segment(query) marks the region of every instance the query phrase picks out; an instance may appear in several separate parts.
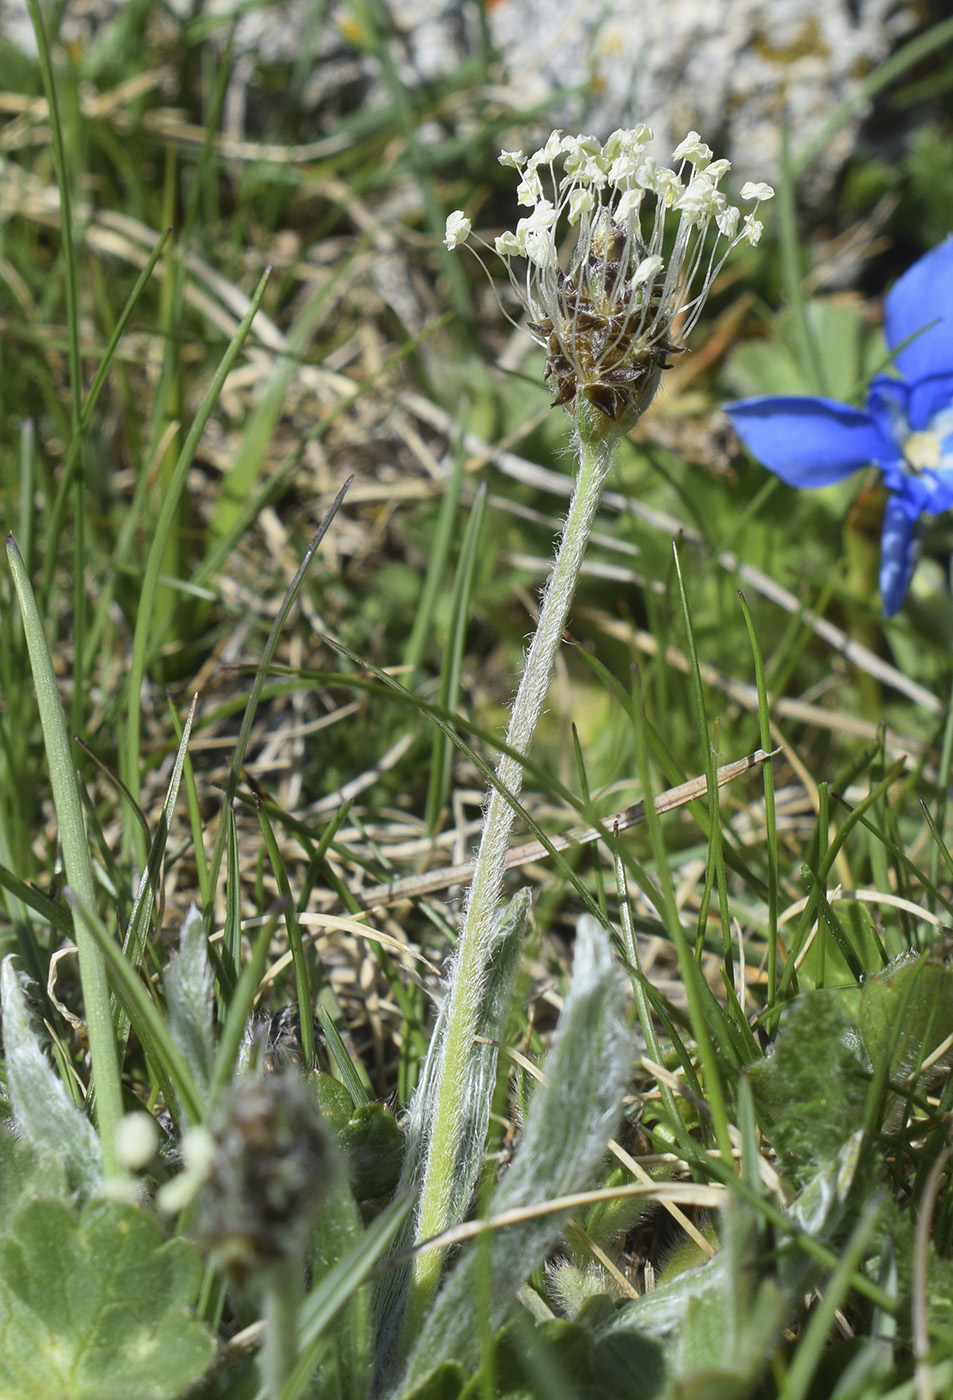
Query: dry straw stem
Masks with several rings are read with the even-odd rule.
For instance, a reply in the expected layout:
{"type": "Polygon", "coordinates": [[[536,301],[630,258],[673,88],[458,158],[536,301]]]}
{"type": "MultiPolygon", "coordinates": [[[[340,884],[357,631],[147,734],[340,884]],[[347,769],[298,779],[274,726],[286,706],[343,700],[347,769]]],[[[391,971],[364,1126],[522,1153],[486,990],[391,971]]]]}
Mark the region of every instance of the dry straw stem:
{"type": "MultiPolygon", "coordinates": [[[[641,801],[601,820],[600,827],[580,826],[551,838],[548,845],[533,840],[510,848],[505,857],[505,868],[509,870],[544,859],[554,851],[559,852],[602,839],[608,831],[618,833],[645,822],[645,802],[641,801]]],[[[355,897],[365,908],[372,909],[468,882],[473,878],[477,862],[471,861],[441,868],[418,876],[407,876],[355,897]]],[[[652,800],[655,811],[661,815],[705,796],[708,778],[700,776],[662,792],[652,800]]],[[[776,749],[769,753],[759,749],[745,758],[723,766],[717,770],[718,787],[724,786],[743,774],[777,756],[782,750],[776,749]]]]}
{"type": "MultiPolygon", "coordinates": [[[[529,1206],[510,1209],[491,1217],[461,1223],[419,1243],[405,1253],[388,1261],[388,1267],[394,1267],[433,1252],[445,1250],[486,1233],[569,1211],[575,1211],[621,1199],[644,1199],[685,1208],[715,1210],[724,1205],[727,1188],[721,1185],[702,1185],[692,1182],[643,1182],[573,1193],[529,1206]]],[[[714,1252],[707,1241],[704,1248],[709,1255],[714,1252]]]]}

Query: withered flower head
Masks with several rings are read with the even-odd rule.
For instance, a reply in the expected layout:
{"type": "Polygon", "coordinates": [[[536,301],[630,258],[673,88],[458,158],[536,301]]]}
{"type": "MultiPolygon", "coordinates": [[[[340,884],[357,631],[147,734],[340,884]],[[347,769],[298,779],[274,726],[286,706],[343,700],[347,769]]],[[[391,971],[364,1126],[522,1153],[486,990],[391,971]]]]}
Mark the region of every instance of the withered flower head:
{"type": "Polygon", "coordinates": [[[241,1284],[263,1266],[295,1255],[301,1248],[314,1213],[334,1183],[337,1167],[336,1151],[309,1084],[292,1071],[260,1077],[244,1076],[225,1094],[209,1127],[192,1130],[182,1146],[187,1168],[173,1184],[180,1189],[162,1204],[165,1210],[180,1208],[192,1197],[195,1201],[194,1227],[204,1243],[212,1247],[234,1282],[241,1284]]]}
{"type": "MultiPolygon", "coordinates": [[[[532,210],[512,231],[496,237],[494,247],[527,314],[526,330],[547,351],[546,376],[559,403],[578,418],[583,411],[597,435],[614,435],[630,428],[652,400],[670,356],[682,349],[702,310],[712,283],[732,247],[742,241],[756,244],[763,230],[755,215],[758,204],[774,194],[767,184],[745,184],[740,196],[755,206],[744,218],[717,187],[730,167],[727,160],[712,161],[712,152],[693,131],[673,152],[674,170],[661,166],[645,152],[654,135],[646,125],[615,131],[604,145],[589,136],[565,137],[558,131],[530,158],[519,152],[502,152],[500,162],[519,171],[518,202],[532,210]],[[570,229],[576,234],[568,260],[561,267],[557,249],[570,229]],[[666,221],[677,221],[671,252],[664,256],[666,221]],[[706,254],[706,236],[713,222],[717,236],[706,254]]],[[[453,249],[471,237],[471,222],[458,210],[447,219],[445,244],[453,249]]]]}

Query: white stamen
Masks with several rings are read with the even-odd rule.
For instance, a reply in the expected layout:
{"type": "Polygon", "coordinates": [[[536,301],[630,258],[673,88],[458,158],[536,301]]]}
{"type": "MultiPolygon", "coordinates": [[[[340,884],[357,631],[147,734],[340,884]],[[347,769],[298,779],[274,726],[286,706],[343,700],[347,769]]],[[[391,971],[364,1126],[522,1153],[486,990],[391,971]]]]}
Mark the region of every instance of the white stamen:
{"type": "Polygon", "coordinates": [[[450,214],[447,219],[444,242],[448,249],[455,249],[467,240],[472,230],[471,221],[459,210],[450,214]]]}
{"type": "MultiPolygon", "coordinates": [[[[529,320],[553,327],[533,337],[548,349],[564,394],[574,375],[579,385],[611,400],[620,377],[600,378],[602,374],[632,366],[647,374],[651,362],[659,367],[696,324],[710,289],[732,247],[743,241],[756,245],[764,229],[755,216],[759,203],[774,195],[769,184],[748,182],[740,195],[754,206],[745,216],[717,187],[730,168],[728,160],[716,160],[697,132],[690,132],[674,151],[675,169],[662,166],[646,151],[653,134],[645,124],[614,131],[604,145],[589,135],[567,136],[556,130],[535,153],[503,152],[499,162],[519,172],[518,203],[533,210],[492,244],[506,265],[511,285],[529,320]],[[575,241],[561,268],[558,253],[568,227],[575,229],[575,241]],[[592,335],[592,317],[602,317],[611,334],[592,335]],[[677,223],[674,240],[667,236],[673,217],[677,223]]],[[[446,245],[455,248],[469,236],[470,224],[459,210],[447,220],[446,245]]]]}

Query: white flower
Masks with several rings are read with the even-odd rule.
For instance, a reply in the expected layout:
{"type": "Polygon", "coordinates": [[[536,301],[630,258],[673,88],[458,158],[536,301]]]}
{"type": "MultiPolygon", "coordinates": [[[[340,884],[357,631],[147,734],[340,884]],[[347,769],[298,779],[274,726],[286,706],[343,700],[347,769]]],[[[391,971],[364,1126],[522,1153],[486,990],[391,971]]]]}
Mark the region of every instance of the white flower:
{"type": "Polygon", "coordinates": [[[752,246],[756,246],[762,236],[763,230],[763,224],[755,218],[752,214],[747,214],[744,219],[741,238],[752,246]]]}
{"type": "Polygon", "coordinates": [[[672,207],[687,214],[696,222],[708,222],[723,206],[725,197],[721,196],[721,204],[718,203],[718,191],[704,173],[696,176],[675,200],[672,207]]]}
{"type": "Polygon", "coordinates": [[[123,1116],[116,1125],[115,1144],[116,1157],[124,1169],[131,1172],[145,1169],[158,1147],[159,1135],[154,1119],[147,1113],[138,1111],[123,1116]]]}
{"type": "MultiPolygon", "coordinates": [[[[758,204],[774,194],[766,183],[747,183],[740,193],[755,208],[743,218],[718,187],[730,168],[727,160],[713,160],[710,148],[692,131],[675,149],[676,170],[662,166],[645,152],[653,132],[644,125],[614,131],[603,146],[593,137],[553,133],[543,147],[528,157],[521,152],[503,152],[499,160],[519,172],[518,201],[533,212],[494,240],[495,251],[505,262],[513,291],[527,315],[527,330],[547,352],[546,376],[555,393],[555,402],[577,412],[584,402],[616,432],[633,423],[650,401],[669,356],[680,350],[699,317],[712,284],[731,248],[743,241],[756,244],[763,229],[755,216],[758,204]],[[562,266],[557,252],[572,230],[576,240],[562,266]]],[[[448,219],[446,246],[457,247],[469,234],[469,222],[459,213],[448,219]]]]}
{"type": "Polygon", "coordinates": [[[534,155],[534,160],[538,159],[539,164],[550,165],[563,151],[568,149],[574,138],[564,138],[561,130],[554,130],[542,149],[534,155]]]}
{"type": "Polygon", "coordinates": [[[617,159],[630,162],[637,158],[654,137],[654,132],[647,126],[642,124],[635,128],[615,130],[609,137],[603,149],[605,158],[613,164],[617,159]]]}
{"type": "Polygon", "coordinates": [[[740,193],[741,199],[747,202],[752,200],[762,202],[769,200],[775,195],[772,187],[766,183],[748,182],[742,186],[740,193]]]}
{"type": "Polygon", "coordinates": [[[448,249],[455,249],[467,240],[472,230],[471,221],[459,210],[450,214],[447,219],[444,242],[448,249]]]}
{"type": "Polygon", "coordinates": [[[616,221],[620,226],[628,228],[633,220],[637,220],[639,210],[645,195],[645,190],[639,187],[632,189],[628,189],[623,192],[616,207],[616,221]]]}
{"type": "Polygon", "coordinates": [[[527,169],[517,188],[517,203],[523,206],[537,204],[543,197],[542,184],[536,169],[527,169]]]}
{"type": "Polygon", "coordinates": [[[631,279],[631,287],[637,288],[655,280],[664,265],[662,258],[656,254],[644,258],[638,265],[631,279]]]}
{"type": "Polygon", "coordinates": [[[687,160],[697,170],[708,166],[712,158],[713,152],[701,139],[697,131],[690,131],[681,143],[673,150],[673,160],[678,161],[687,160]]]}
{"type": "Polygon", "coordinates": [[[568,217],[570,224],[575,224],[582,214],[591,212],[595,207],[595,197],[590,189],[575,189],[572,194],[569,201],[568,217]]]}
{"type": "Polygon", "coordinates": [[[734,240],[740,218],[740,212],[737,207],[728,205],[716,215],[716,225],[720,233],[729,241],[734,240]]]}

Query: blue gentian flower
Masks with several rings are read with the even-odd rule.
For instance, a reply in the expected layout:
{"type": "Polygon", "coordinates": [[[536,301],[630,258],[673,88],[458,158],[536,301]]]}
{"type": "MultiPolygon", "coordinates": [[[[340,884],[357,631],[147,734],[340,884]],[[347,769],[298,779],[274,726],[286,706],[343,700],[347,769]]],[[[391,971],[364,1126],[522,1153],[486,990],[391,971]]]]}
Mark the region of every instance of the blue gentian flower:
{"type": "Polygon", "coordinates": [[[953,506],[953,235],[918,261],[895,284],[885,301],[885,339],[892,356],[892,372],[877,374],[870,384],[864,411],[824,397],[755,397],[725,407],[736,431],[753,455],[790,486],[819,487],[838,482],[857,470],[871,465],[880,469],[888,494],[881,540],[880,588],[884,615],[893,616],[902,605],[913,570],[923,516],[934,516],[953,506]]]}

